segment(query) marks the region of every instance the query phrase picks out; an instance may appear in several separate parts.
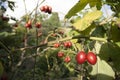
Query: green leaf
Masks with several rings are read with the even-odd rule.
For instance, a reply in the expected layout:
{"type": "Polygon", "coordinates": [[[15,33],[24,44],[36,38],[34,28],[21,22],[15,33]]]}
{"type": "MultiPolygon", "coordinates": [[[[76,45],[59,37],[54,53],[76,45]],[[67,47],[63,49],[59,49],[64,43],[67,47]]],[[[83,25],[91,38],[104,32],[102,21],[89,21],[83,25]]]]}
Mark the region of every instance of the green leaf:
{"type": "Polygon", "coordinates": [[[73,26],[74,27],[80,31],[82,31],[86,29],[90,26],[93,21],[101,17],[102,13],[101,11],[97,10],[98,11],[89,12],[81,19],[74,23],[73,26]]]}
{"type": "Polygon", "coordinates": [[[120,58],[120,47],[115,44],[111,43],[107,43],[102,45],[100,50],[99,57],[104,60],[109,61],[110,58],[111,60],[112,64],[113,62],[113,66],[116,70],[120,71],[120,62],[119,64],[120,58]]]}
{"type": "Polygon", "coordinates": [[[65,16],[65,18],[69,18],[68,19],[75,15],[77,13],[85,8],[87,4],[90,4],[91,7],[96,6],[99,10],[101,7],[101,0],[80,0],[78,3],[73,6],[65,16]]]}
{"type": "Polygon", "coordinates": [[[91,32],[91,36],[98,37],[103,37],[101,38],[105,37],[106,31],[104,27],[102,26],[96,26],[96,27],[92,33],[91,32]]]}
{"type": "Polygon", "coordinates": [[[88,36],[92,34],[92,33],[96,27],[97,26],[93,23],[89,26],[91,27],[89,27],[83,31],[80,31],[81,34],[84,35],[88,36]]]}
{"type": "Polygon", "coordinates": [[[94,7],[95,6],[99,9],[100,9],[102,5],[101,0],[89,0],[89,3],[90,7],[94,7]]]}
{"type": "Polygon", "coordinates": [[[70,16],[73,16],[78,12],[83,9],[84,9],[84,7],[88,4],[88,0],[80,0],[78,3],[73,6],[65,16],[65,18],[69,18],[68,19],[72,17],[70,16]]]}
{"type": "Polygon", "coordinates": [[[120,42],[116,42],[116,45],[120,47],[120,42]]]}
{"type": "Polygon", "coordinates": [[[120,28],[119,30],[118,26],[112,26],[111,29],[110,33],[111,37],[111,39],[115,42],[120,42],[120,28]]]}
{"type": "Polygon", "coordinates": [[[99,56],[97,59],[98,59],[97,64],[96,63],[93,67],[92,65],[92,72],[91,70],[90,74],[97,77],[96,78],[95,80],[113,80],[115,74],[113,70],[109,64],[103,60],[100,60],[99,56]]]}

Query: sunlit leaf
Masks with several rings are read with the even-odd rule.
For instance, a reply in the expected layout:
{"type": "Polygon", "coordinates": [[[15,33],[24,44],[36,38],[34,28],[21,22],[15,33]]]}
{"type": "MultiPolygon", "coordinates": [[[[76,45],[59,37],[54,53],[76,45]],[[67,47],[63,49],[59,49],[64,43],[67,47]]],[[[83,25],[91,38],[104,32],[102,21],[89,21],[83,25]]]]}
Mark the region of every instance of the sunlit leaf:
{"type": "Polygon", "coordinates": [[[92,65],[92,70],[90,74],[97,77],[96,78],[95,80],[113,80],[115,74],[112,68],[108,63],[103,60],[101,60],[98,56],[97,60],[98,58],[97,63],[97,65],[96,63],[93,67],[92,65]]]}
{"type": "Polygon", "coordinates": [[[93,21],[101,17],[102,13],[101,11],[92,11],[94,12],[89,12],[81,19],[77,21],[73,24],[74,27],[80,31],[82,31],[86,29],[90,26],[93,21]]]}

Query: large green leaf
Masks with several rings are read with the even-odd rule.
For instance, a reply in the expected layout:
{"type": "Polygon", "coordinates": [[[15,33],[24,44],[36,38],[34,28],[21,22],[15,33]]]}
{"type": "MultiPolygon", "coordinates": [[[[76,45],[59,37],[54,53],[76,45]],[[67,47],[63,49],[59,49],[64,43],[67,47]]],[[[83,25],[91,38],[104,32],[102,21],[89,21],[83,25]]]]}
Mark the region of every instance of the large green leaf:
{"type": "Polygon", "coordinates": [[[73,28],[74,27],[80,31],[82,31],[86,29],[90,26],[93,21],[101,17],[102,13],[101,11],[97,10],[98,11],[89,12],[81,19],[80,19],[73,24],[73,28]]]}
{"type": "Polygon", "coordinates": [[[90,74],[97,77],[96,78],[95,80],[113,80],[115,74],[112,68],[108,63],[103,60],[100,60],[99,56],[98,59],[98,60],[96,65],[92,66],[92,70],[90,74]]]}
{"type": "Polygon", "coordinates": [[[120,42],[120,31],[119,27],[118,28],[119,25],[120,24],[120,19],[118,19],[116,23],[119,24],[118,25],[118,26],[116,26],[112,26],[111,29],[110,33],[111,37],[111,39],[115,42],[120,42]]]}
{"type": "Polygon", "coordinates": [[[88,4],[88,0],[80,0],[78,3],[73,6],[65,16],[65,18],[69,18],[68,19],[72,16],[73,16],[78,12],[83,9],[84,9],[84,7],[88,4]]]}
{"type": "Polygon", "coordinates": [[[84,9],[87,4],[90,4],[91,7],[96,6],[97,6],[98,9],[100,9],[101,5],[101,0],[80,0],[78,3],[73,6],[65,16],[65,18],[69,18],[68,19],[70,18],[80,11],[84,9]]]}
{"type": "Polygon", "coordinates": [[[103,44],[101,47],[99,55],[101,59],[108,61],[111,59],[111,61],[113,64],[113,66],[116,70],[120,71],[120,61],[119,63],[120,59],[120,47],[112,43],[105,43],[107,44],[103,44]]]}
{"type": "Polygon", "coordinates": [[[102,4],[101,5],[101,0],[88,0],[89,2],[90,7],[94,7],[95,5],[99,10],[101,8],[102,4]]]}

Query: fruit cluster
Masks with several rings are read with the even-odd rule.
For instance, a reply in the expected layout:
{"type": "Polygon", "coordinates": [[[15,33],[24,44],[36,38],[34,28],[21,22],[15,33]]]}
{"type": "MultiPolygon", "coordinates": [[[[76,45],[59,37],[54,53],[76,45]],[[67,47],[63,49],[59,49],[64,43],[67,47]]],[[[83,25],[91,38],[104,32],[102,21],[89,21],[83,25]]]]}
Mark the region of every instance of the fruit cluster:
{"type": "MultiPolygon", "coordinates": [[[[60,43],[54,43],[54,46],[56,48],[60,47],[61,45],[63,45],[63,47],[68,48],[72,47],[72,42],[70,41],[63,42],[63,44],[60,43]]],[[[66,62],[67,63],[71,61],[71,59],[70,56],[67,55],[67,56],[65,56],[64,52],[61,51],[58,52],[57,55],[60,58],[64,57],[64,62],[66,62]],[[64,56],[65,56],[65,57],[64,56]]]]}
{"type": "MultiPolygon", "coordinates": [[[[72,42],[70,41],[65,41],[67,42],[63,42],[63,46],[66,48],[68,48],[72,47],[72,42]]],[[[61,46],[61,43],[54,43],[54,47],[57,48],[61,46]]]]}
{"type": "Polygon", "coordinates": [[[43,12],[51,14],[52,10],[52,7],[47,5],[40,7],[40,10],[43,12]]]}
{"type": "Polygon", "coordinates": [[[96,64],[97,60],[97,56],[92,52],[88,52],[87,54],[83,51],[79,51],[81,52],[78,52],[76,56],[76,60],[78,64],[82,64],[86,61],[88,61],[89,64],[94,65],[96,64]]]}
{"type": "Polygon", "coordinates": [[[65,57],[64,56],[66,57],[64,58],[64,62],[68,63],[68,62],[72,61],[71,60],[70,56],[65,56],[64,54],[64,52],[60,51],[59,51],[57,55],[59,58],[65,57]]]}
{"type": "MultiPolygon", "coordinates": [[[[32,21],[30,20],[28,20],[25,25],[25,27],[30,29],[31,27],[32,29],[32,21]]],[[[41,26],[42,26],[40,22],[36,22],[35,25],[36,28],[41,28],[41,26]]]]}
{"type": "MultiPolygon", "coordinates": [[[[76,62],[79,64],[82,64],[87,61],[89,64],[94,65],[96,64],[97,60],[97,56],[95,55],[96,54],[91,51],[90,50],[87,54],[83,51],[79,51],[76,55],[75,60],[76,58],[76,62]]],[[[63,49],[64,48],[66,50],[70,50],[70,49],[72,46],[73,45],[71,41],[67,41],[60,43],[61,42],[54,43],[53,47],[54,45],[54,48],[58,48],[61,47],[61,45],[63,49]]],[[[70,63],[71,59],[69,55],[63,54],[66,52],[59,51],[57,54],[58,57],[60,58],[64,58],[64,61],[68,63],[69,61],[70,63]]],[[[61,49],[62,48],[60,48],[60,49],[61,49]]]]}

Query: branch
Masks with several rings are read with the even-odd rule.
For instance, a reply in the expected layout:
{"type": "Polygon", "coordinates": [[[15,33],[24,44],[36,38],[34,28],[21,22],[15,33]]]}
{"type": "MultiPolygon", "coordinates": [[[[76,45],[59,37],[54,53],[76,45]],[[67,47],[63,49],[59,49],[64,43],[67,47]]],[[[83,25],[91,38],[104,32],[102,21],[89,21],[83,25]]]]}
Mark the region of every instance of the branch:
{"type": "Polygon", "coordinates": [[[22,51],[26,49],[34,49],[40,47],[46,46],[50,46],[55,43],[58,42],[66,41],[67,40],[78,39],[83,38],[93,40],[104,42],[107,42],[107,39],[103,38],[93,37],[80,35],[76,35],[78,36],[68,37],[57,40],[52,41],[43,43],[39,45],[35,46],[31,46],[22,48],[16,49],[13,51],[21,50],[22,51]]]}

